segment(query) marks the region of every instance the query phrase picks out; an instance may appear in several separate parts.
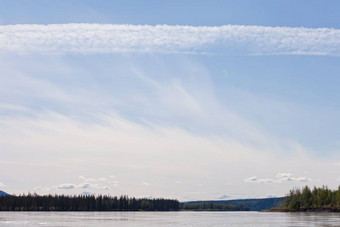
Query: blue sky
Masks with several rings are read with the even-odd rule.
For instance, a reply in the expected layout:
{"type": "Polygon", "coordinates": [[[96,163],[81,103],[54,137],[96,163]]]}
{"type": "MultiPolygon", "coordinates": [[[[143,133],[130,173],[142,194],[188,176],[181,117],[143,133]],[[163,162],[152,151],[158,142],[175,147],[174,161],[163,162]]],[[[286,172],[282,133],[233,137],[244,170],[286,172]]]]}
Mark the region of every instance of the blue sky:
{"type": "Polygon", "coordinates": [[[40,24],[63,23],[98,23],[155,25],[160,24],[202,26],[200,25],[215,26],[228,24],[241,25],[284,26],[297,27],[326,27],[339,28],[339,17],[337,13],[339,6],[338,0],[318,1],[312,1],[304,0],[296,1],[292,0],[271,2],[273,1],[259,0],[252,1],[242,0],[220,1],[159,1],[155,0],[137,1],[130,0],[110,1],[101,0],[97,1],[85,0],[80,2],[73,0],[69,1],[65,0],[54,2],[39,0],[33,2],[26,0],[16,1],[4,0],[0,10],[2,16],[0,24],[33,23],[40,24]]]}
{"type": "Polygon", "coordinates": [[[182,200],[282,196],[292,187],[306,185],[328,185],[333,189],[340,183],[339,98],[340,17],[338,1],[300,1],[206,1],[2,1],[0,9],[0,152],[0,189],[11,193],[36,192],[41,194],[54,193],[78,194],[83,193],[127,194],[139,197],[170,197],[182,200]]]}

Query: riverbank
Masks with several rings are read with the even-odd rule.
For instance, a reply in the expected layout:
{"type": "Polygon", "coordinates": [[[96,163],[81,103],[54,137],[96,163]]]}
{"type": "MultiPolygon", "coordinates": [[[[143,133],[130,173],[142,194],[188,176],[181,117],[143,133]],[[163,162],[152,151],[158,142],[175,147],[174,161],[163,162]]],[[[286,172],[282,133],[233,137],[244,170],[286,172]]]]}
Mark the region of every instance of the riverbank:
{"type": "Polygon", "coordinates": [[[267,210],[263,210],[263,212],[332,212],[336,213],[340,212],[340,209],[335,207],[321,207],[317,208],[302,208],[297,210],[293,210],[285,208],[274,208],[267,210]]]}

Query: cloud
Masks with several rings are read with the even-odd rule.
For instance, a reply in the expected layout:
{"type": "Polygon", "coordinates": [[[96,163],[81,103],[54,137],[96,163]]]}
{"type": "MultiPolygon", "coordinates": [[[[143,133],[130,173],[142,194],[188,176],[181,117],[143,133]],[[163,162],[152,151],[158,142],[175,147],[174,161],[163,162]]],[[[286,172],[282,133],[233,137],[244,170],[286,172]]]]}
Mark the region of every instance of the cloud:
{"type": "Polygon", "coordinates": [[[243,180],[246,182],[257,182],[257,177],[255,176],[254,177],[250,177],[243,180]]]}
{"type": "Polygon", "coordinates": [[[8,51],[17,53],[40,52],[61,54],[66,53],[110,53],[133,52],[168,53],[199,53],[267,55],[287,54],[292,55],[340,55],[340,30],[331,28],[307,28],[248,26],[229,25],[219,26],[182,26],[158,25],[154,26],[148,25],[126,25],[104,24],[54,24],[46,25],[22,24],[20,25],[6,25],[0,26],[0,51],[8,51]]]}
{"type": "Polygon", "coordinates": [[[311,179],[307,177],[300,177],[298,178],[293,178],[292,177],[293,181],[303,182],[307,182],[311,181],[311,179]]]}
{"type": "Polygon", "coordinates": [[[281,178],[292,177],[292,174],[290,173],[278,173],[277,176],[277,178],[281,178]]]}
{"type": "Polygon", "coordinates": [[[104,186],[97,184],[81,184],[77,186],[77,188],[84,189],[97,189],[108,190],[111,188],[108,186],[104,186]]]}
{"type": "Polygon", "coordinates": [[[95,182],[96,180],[97,179],[91,178],[87,178],[83,176],[79,176],[80,179],[86,182],[95,182]]]}
{"type": "Polygon", "coordinates": [[[91,184],[87,183],[75,184],[67,183],[65,184],[61,184],[55,187],[60,190],[80,189],[100,189],[107,190],[111,188],[108,186],[102,186],[98,184],[91,184]]]}
{"type": "Polygon", "coordinates": [[[257,182],[260,183],[273,183],[274,181],[275,180],[271,179],[267,178],[269,179],[258,179],[257,182]]]}
{"type": "Polygon", "coordinates": [[[259,179],[255,176],[253,177],[252,177],[244,179],[245,182],[252,183],[250,182],[259,183],[272,183],[275,181],[272,179],[259,179]]]}
{"type": "Polygon", "coordinates": [[[77,187],[73,184],[61,184],[57,186],[57,189],[66,189],[67,190],[76,188],[77,187]]]}
{"type": "Polygon", "coordinates": [[[264,179],[258,179],[256,176],[244,179],[244,182],[249,183],[273,183],[292,182],[307,182],[311,181],[311,179],[307,177],[302,177],[294,178],[292,174],[290,173],[278,173],[277,175],[277,179],[272,179],[268,178],[264,179]]]}
{"type": "Polygon", "coordinates": [[[87,178],[83,176],[79,176],[79,178],[85,182],[104,182],[108,181],[107,178],[103,177],[95,178],[87,178]]]}
{"type": "Polygon", "coordinates": [[[82,184],[77,186],[77,188],[81,188],[85,189],[86,188],[90,188],[90,184],[86,183],[87,184],[82,184]]]}
{"type": "MultiPolygon", "coordinates": [[[[7,160],[0,160],[0,167],[4,170],[9,169],[12,174],[19,167],[26,169],[30,175],[41,173],[43,178],[51,179],[49,183],[40,182],[43,186],[56,185],[55,182],[68,183],[53,187],[48,193],[65,193],[65,189],[72,193],[81,193],[85,191],[90,191],[95,193],[126,194],[133,196],[143,196],[148,195],[179,198],[189,195],[191,199],[209,199],[221,196],[219,189],[226,186],[221,182],[236,182],[247,177],[246,172],[236,170],[248,168],[255,176],[261,172],[253,161],[265,163],[263,169],[277,169],[276,173],[288,165],[292,168],[296,166],[300,166],[301,160],[306,160],[305,156],[295,155],[291,160],[286,158],[278,158],[277,153],[271,154],[271,150],[262,149],[258,150],[226,137],[213,137],[197,135],[181,129],[172,127],[162,127],[158,125],[145,126],[125,119],[115,115],[102,115],[103,121],[99,124],[84,122],[64,116],[63,117],[48,112],[47,115],[35,119],[29,118],[2,118],[0,122],[6,123],[0,129],[3,136],[0,141],[11,152],[27,160],[16,164],[7,160]],[[183,182],[181,186],[168,183],[180,180],[183,182]],[[193,188],[199,192],[196,194],[188,194],[193,188]],[[74,178],[78,181],[69,181],[65,176],[74,178]],[[115,189],[110,191],[102,191],[107,189],[106,185],[115,189]],[[211,194],[204,194],[204,191],[218,191],[211,194]],[[31,159],[32,155],[42,158],[38,160],[31,159]],[[149,187],[141,185],[148,182],[152,183],[149,187]],[[107,178],[108,182],[99,181],[100,178],[107,178]],[[116,178],[109,177],[112,173],[116,173],[116,178]],[[80,162],[74,161],[78,158],[85,160],[80,162]],[[205,182],[198,187],[196,182],[205,182]],[[47,172],[52,168],[56,172],[47,172]],[[221,172],[233,174],[221,175],[221,172]],[[17,150],[24,151],[18,154],[17,150]]],[[[250,188],[237,184],[227,193],[234,198],[246,197],[235,193],[243,193],[250,188]]],[[[273,184],[255,184],[265,191],[264,196],[270,194],[273,184]]],[[[282,191],[287,192],[289,184],[282,185],[282,191]]],[[[263,182],[266,180],[253,177],[253,181],[263,182]]],[[[310,166],[314,166],[315,162],[311,162],[310,166]]],[[[21,171],[13,177],[21,175],[21,171]]],[[[253,193],[250,197],[256,197],[253,193]]],[[[274,192],[278,194],[283,192],[274,192]]]]}
{"type": "Polygon", "coordinates": [[[4,187],[6,185],[0,182],[0,187],[4,187]]]}
{"type": "Polygon", "coordinates": [[[288,173],[278,173],[277,176],[278,179],[275,181],[280,183],[283,182],[288,182],[292,181],[299,182],[307,182],[311,181],[311,179],[307,177],[302,177],[294,178],[292,174],[288,173]]]}

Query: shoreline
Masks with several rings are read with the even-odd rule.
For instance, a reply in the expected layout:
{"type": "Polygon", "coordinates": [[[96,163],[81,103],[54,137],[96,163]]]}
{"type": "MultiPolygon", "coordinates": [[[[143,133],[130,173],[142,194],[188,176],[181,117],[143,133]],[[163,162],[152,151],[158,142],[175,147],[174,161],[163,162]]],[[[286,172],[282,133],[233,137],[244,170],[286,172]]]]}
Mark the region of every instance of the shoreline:
{"type": "Polygon", "coordinates": [[[322,207],[320,208],[304,208],[297,210],[292,210],[285,208],[273,208],[268,210],[264,210],[261,212],[274,212],[299,213],[334,213],[339,213],[340,211],[340,209],[339,208],[331,207],[322,207]]]}

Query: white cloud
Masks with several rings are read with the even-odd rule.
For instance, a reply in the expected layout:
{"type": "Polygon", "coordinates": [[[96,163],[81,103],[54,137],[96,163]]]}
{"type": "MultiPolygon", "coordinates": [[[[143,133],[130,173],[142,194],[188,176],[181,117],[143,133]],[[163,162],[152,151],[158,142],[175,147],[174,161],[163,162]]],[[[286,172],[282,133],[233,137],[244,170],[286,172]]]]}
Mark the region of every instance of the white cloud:
{"type": "Polygon", "coordinates": [[[311,179],[307,177],[300,177],[296,178],[292,177],[292,174],[291,174],[288,176],[281,177],[275,181],[279,183],[284,182],[293,182],[291,181],[300,182],[307,182],[311,181],[311,179]]]}
{"type": "Polygon", "coordinates": [[[257,177],[255,176],[254,177],[250,177],[243,180],[246,182],[257,182],[257,177]]]}
{"type": "Polygon", "coordinates": [[[68,189],[66,190],[70,189],[73,189],[77,187],[73,184],[66,183],[68,184],[61,184],[57,186],[57,189],[68,189]]]}
{"type": "Polygon", "coordinates": [[[277,176],[277,178],[292,177],[292,174],[290,173],[278,173],[277,176]]]}
{"type": "Polygon", "coordinates": [[[4,187],[6,185],[0,182],[0,187],[4,187]]]}
{"type": "Polygon", "coordinates": [[[105,53],[128,52],[187,53],[249,54],[258,55],[294,54],[310,55],[340,55],[340,30],[331,28],[306,28],[247,26],[230,25],[209,27],[205,26],[181,26],[159,25],[154,26],[146,25],[125,25],[103,24],[58,24],[44,25],[25,24],[21,25],[6,25],[0,26],[0,50],[21,53],[29,52],[64,53],[72,52],[81,53],[105,53]]]}
{"type": "Polygon", "coordinates": [[[79,189],[100,189],[107,190],[111,188],[108,186],[103,186],[99,184],[95,184],[85,183],[77,184],[68,183],[64,184],[61,184],[55,187],[51,187],[54,188],[61,190],[79,189]]]}
{"type": "Polygon", "coordinates": [[[104,182],[108,181],[107,178],[103,177],[95,178],[87,178],[83,176],[79,176],[79,178],[85,182],[104,182]]]}
{"type": "Polygon", "coordinates": [[[251,183],[272,183],[275,181],[272,179],[259,179],[255,176],[253,177],[252,177],[244,179],[244,182],[251,183]]]}
{"type": "Polygon", "coordinates": [[[268,179],[258,179],[257,182],[260,183],[272,183],[276,182],[272,179],[266,178],[268,179]]]}
{"type": "Polygon", "coordinates": [[[277,175],[277,179],[272,179],[268,178],[262,179],[258,179],[256,176],[244,179],[244,182],[249,183],[273,183],[292,182],[307,182],[311,181],[311,179],[307,177],[302,177],[294,178],[292,174],[290,173],[278,173],[277,175]]]}
{"type": "Polygon", "coordinates": [[[76,187],[79,188],[83,188],[83,189],[91,187],[90,186],[90,184],[86,183],[85,184],[81,184],[76,187]]]}
{"type": "MultiPolygon", "coordinates": [[[[245,187],[239,180],[247,177],[246,169],[256,176],[261,176],[271,169],[277,172],[288,165],[295,172],[303,172],[306,166],[301,167],[301,160],[309,160],[305,153],[294,153],[293,158],[289,159],[284,155],[278,156],[279,152],[271,153],[272,149],[257,149],[226,137],[200,136],[178,128],[164,127],[157,125],[142,125],[114,115],[101,116],[104,123],[100,124],[85,122],[48,112],[38,118],[1,118],[0,123],[5,122],[0,129],[2,135],[0,143],[17,157],[21,157],[25,161],[0,160],[0,169],[12,172],[11,178],[15,178],[24,172],[25,176],[37,175],[35,183],[44,186],[55,185],[56,180],[69,183],[53,187],[44,193],[63,193],[67,190],[72,193],[81,193],[86,190],[96,193],[109,193],[113,195],[127,194],[133,196],[143,196],[151,194],[156,197],[168,197],[182,199],[187,195],[192,199],[209,199],[221,196],[221,188],[226,188],[224,182],[235,182],[234,186],[228,188],[228,194],[233,198],[242,198],[257,195],[265,196],[272,193],[275,185],[269,183],[270,179],[253,177],[249,181],[268,184],[252,184],[250,196],[249,187],[245,187]],[[182,183],[178,185],[169,183],[180,179],[182,183]],[[115,178],[109,177],[111,173],[117,173],[115,178]],[[84,161],[78,162],[74,161],[80,157],[84,161]],[[264,163],[261,169],[256,163],[264,163]],[[48,183],[39,179],[51,179],[48,183]],[[107,182],[99,180],[101,178],[109,179],[107,182]],[[19,168],[27,170],[14,172],[19,168]],[[194,189],[198,194],[190,193],[194,189]],[[39,161],[32,157],[40,157],[39,161]],[[147,188],[148,182],[152,184],[147,188]],[[79,181],[72,181],[74,178],[79,181]]],[[[283,194],[292,188],[292,184],[282,184],[279,191],[273,191],[278,194],[283,194]]],[[[309,173],[314,179],[319,177],[317,173],[309,173]]],[[[317,161],[312,160],[309,165],[313,167],[317,161]]],[[[20,181],[21,184],[27,183],[20,181]]]]}
{"type": "Polygon", "coordinates": [[[311,179],[307,177],[301,177],[297,178],[292,178],[296,181],[301,182],[307,182],[311,181],[311,179]]]}

